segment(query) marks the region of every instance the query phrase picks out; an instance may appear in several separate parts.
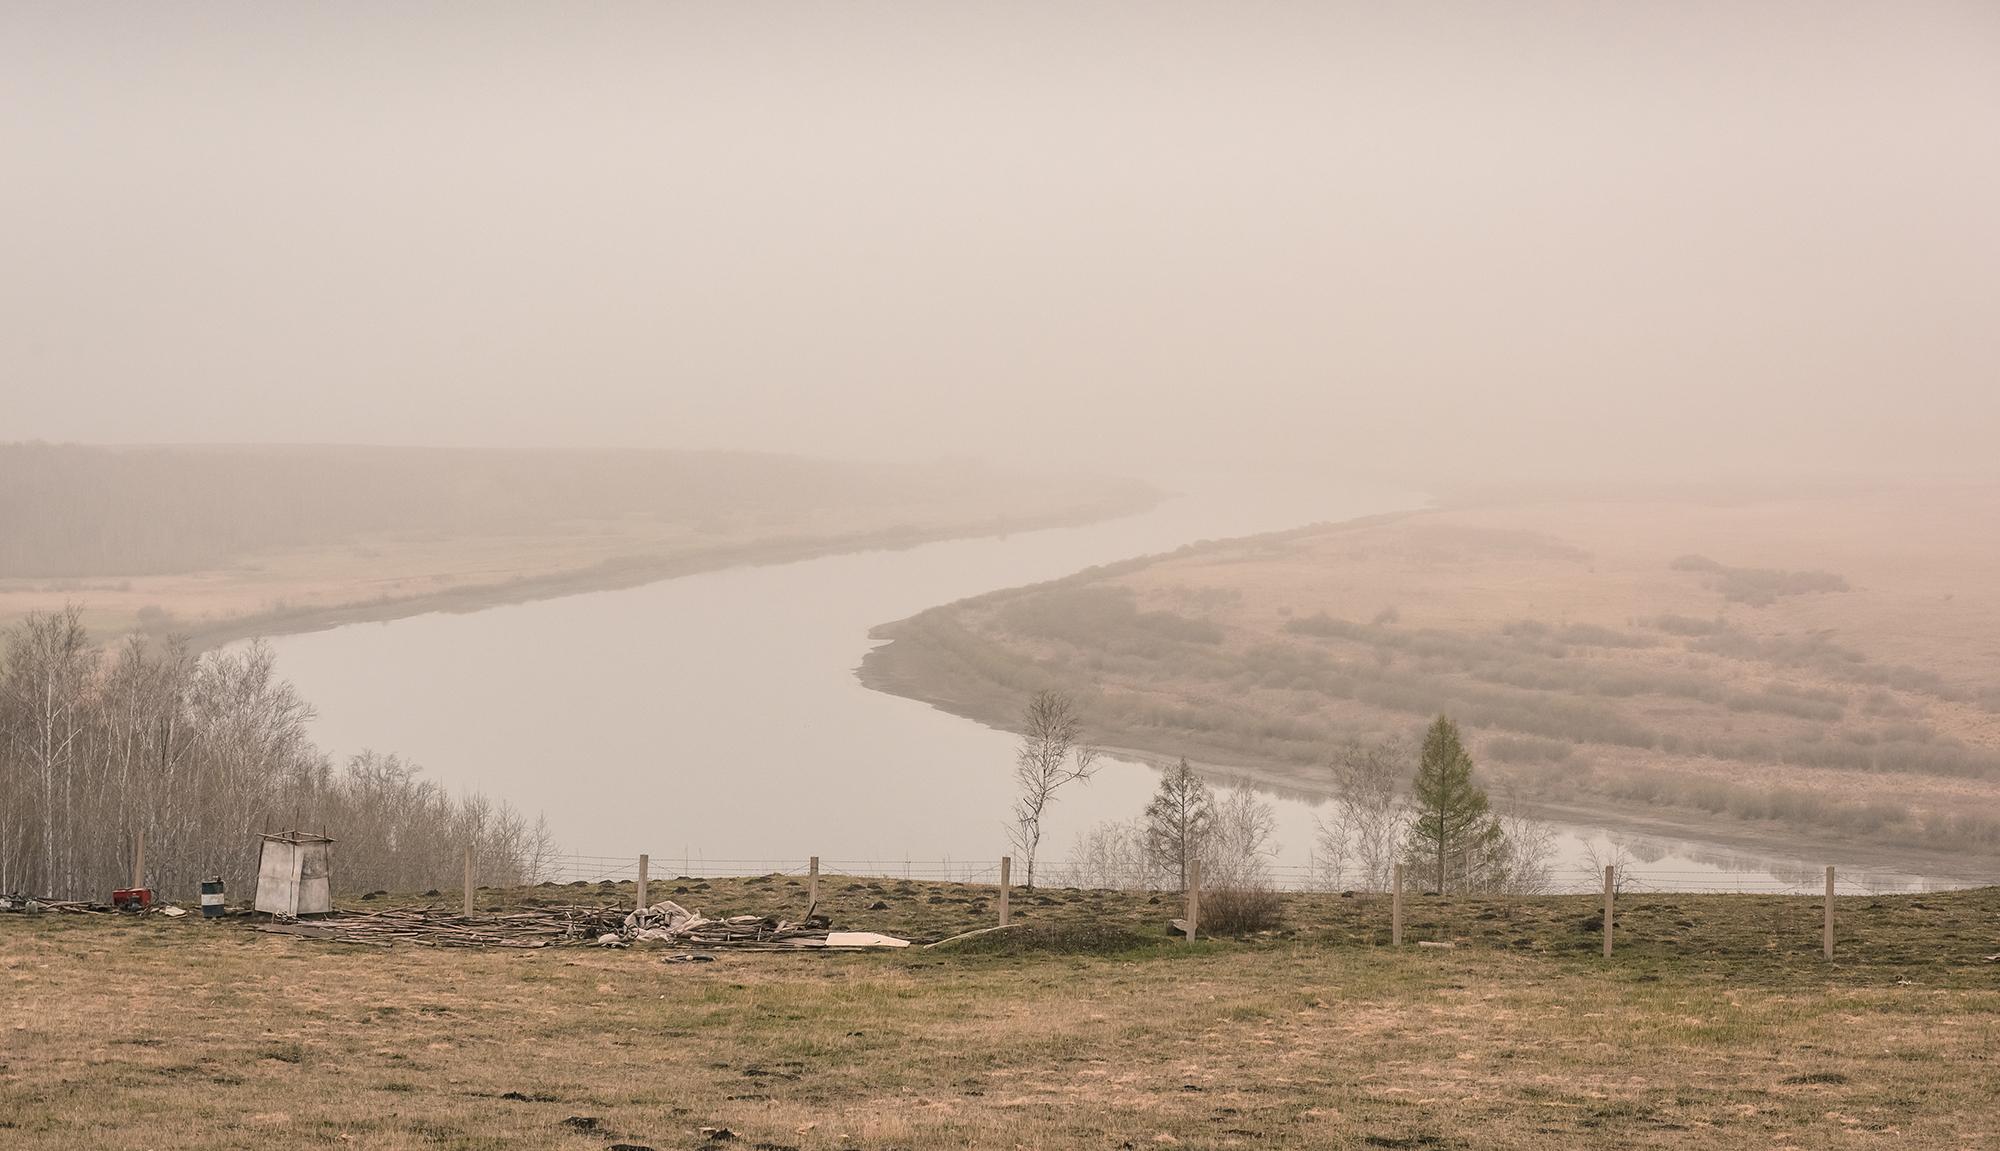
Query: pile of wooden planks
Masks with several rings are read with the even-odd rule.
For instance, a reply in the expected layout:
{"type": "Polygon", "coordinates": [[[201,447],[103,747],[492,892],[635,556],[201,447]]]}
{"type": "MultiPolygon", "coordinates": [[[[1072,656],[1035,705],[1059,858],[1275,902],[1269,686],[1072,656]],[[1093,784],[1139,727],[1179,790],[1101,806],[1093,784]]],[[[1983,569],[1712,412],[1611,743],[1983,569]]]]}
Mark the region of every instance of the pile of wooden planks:
{"type": "Polygon", "coordinates": [[[72,901],[14,895],[0,896],[0,912],[17,912],[34,913],[51,912],[81,914],[94,914],[107,913],[109,908],[84,901],[72,901]]]}
{"type": "Polygon", "coordinates": [[[831,931],[827,920],[811,913],[796,923],[765,916],[745,915],[711,919],[668,902],[630,913],[619,907],[554,906],[516,912],[466,917],[438,907],[400,908],[338,914],[310,921],[283,920],[260,925],[261,931],[335,943],[388,947],[400,942],[429,947],[493,947],[540,948],[555,945],[627,946],[636,942],[658,942],[695,950],[784,950],[803,949],[856,950],[906,946],[906,941],[868,933],[831,931]]]}
{"type": "Polygon", "coordinates": [[[388,947],[399,942],[435,947],[497,947],[538,948],[555,944],[592,942],[605,932],[619,930],[625,915],[620,908],[565,906],[467,918],[436,907],[384,909],[379,911],[339,914],[307,922],[280,921],[259,927],[266,932],[341,943],[388,947]]]}

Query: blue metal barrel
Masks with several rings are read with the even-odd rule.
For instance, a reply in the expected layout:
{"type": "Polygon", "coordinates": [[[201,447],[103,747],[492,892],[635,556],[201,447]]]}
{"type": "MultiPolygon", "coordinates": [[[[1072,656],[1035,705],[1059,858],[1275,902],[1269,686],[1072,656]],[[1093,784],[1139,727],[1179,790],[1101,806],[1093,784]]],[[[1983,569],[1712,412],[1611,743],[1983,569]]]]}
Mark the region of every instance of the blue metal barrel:
{"type": "Polygon", "coordinates": [[[200,882],[200,899],[202,916],[206,918],[221,917],[224,913],[224,885],[221,877],[214,877],[200,882]]]}

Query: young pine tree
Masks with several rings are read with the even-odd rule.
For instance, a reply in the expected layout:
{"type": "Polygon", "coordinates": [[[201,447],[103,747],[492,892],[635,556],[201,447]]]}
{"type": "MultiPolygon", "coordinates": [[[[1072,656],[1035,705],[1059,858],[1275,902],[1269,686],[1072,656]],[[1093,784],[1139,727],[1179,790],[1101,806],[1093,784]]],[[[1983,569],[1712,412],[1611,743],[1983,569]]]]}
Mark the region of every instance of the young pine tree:
{"type": "Polygon", "coordinates": [[[1406,843],[1406,858],[1431,889],[1443,894],[1453,889],[1466,890],[1485,885],[1499,863],[1503,832],[1490,810],[1486,793],[1472,781],[1473,763],[1463,744],[1456,723],[1441,714],[1427,729],[1413,786],[1411,822],[1406,843]]]}
{"type": "Polygon", "coordinates": [[[1209,788],[1182,757],[1177,766],[1163,771],[1159,787],[1146,809],[1144,821],[1144,839],[1147,858],[1159,872],[1174,876],[1180,890],[1186,890],[1189,864],[1197,855],[1215,817],[1213,797],[1209,788]]]}

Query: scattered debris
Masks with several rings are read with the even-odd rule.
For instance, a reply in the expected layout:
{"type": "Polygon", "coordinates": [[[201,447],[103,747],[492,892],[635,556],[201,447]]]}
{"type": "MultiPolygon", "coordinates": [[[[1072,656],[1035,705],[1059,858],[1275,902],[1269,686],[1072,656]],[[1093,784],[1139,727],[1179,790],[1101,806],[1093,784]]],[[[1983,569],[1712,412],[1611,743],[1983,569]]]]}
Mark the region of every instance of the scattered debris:
{"type": "Polygon", "coordinates": [[[174,905],[167,905],[159,908],[160,913],[169,918],[177,918],[182,917],[188,914],[186,910],[174,905]]]}
{"type": "Polygon", "coordinates": [[[1447,949],[1455,949],[1455,943],[1448,941],[1418,941],[1418,948],[1447,949]]]}
{"type": "MultiPolygon", "coordinates": [[[[848,931],[844,932],[829,932],[825,937],[823,946],[829,949],[892,949],[908,947],[911,942],[901,938],[873,932],[848,931]]],[[[813,945],[809,941],[800,941],[807,946],[813,945]]]]}
{"type": "Polygon", "coordinates": [[[82,914],[100,914],[106,911],[105,907],[84,901],[73,901],[31,897],[15,894],[0,897],[0,912],[16,912],[35,913],[52,912],[82,914]]]}
{"type": "Polygon", "coordinates": [[[715,958],[712,954],[693,952],[684,952],[667,956],[663,961],[667,963],[705,963],[714,962],[715,958]]]}
{"type": "Polygon", "coordinates": [[[571,1116],[561,1120],[560,1125],[580,1131],[594,1131],[600,1127],[601,1121],[598,1117],[588,1116],[571,1116]]]}
{"type": "Polygon", "coordinates": [[[704,949],[724,948],[753,950],[807,948],[851,950],[906,947],[909,941],[872,932],[832,932],[828,920],[809,911],[799,924],[749,914],[713,920],[671,901],[663,901],[625,916],[623,936],[629,940],[663,942],[704,949]]]}
{"type": "Polygon", "coordinates": [[[699,1128],[699,1133],[707,1140],[713,1142],[723,1142],[735,1140],[738,1136],[733,1131],[725,1127],[704,1127],[699,1128]]]}
{"type": "Polygon", "coordinates": [[[908,946],[908,940],[872,932],[834,932],[825,918],[810,913],[798,924],[751,914],[712,920],[668,900],[637,912],[608,907],[562,906],[469,918],[433,907],[342,913],[309,923],[279,921],[259,926],[262,931],[307,939],[387,947],[398,941],[433,947],[501,947],[534,948],[567,944],[624,948],[640,941],[670,943],[686,949],[779,950],[802,949],[847,950],[893,949],[908,946]]]}

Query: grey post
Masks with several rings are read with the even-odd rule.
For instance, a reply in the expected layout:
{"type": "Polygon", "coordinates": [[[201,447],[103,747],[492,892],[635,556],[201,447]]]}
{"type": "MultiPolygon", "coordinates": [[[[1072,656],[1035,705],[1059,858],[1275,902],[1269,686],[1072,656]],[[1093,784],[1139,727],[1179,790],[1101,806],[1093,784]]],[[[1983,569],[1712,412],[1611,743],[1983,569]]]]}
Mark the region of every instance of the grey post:
{"type": "Polygon", "coordinates": [[[818,893],[820,866],[820,858],[816,855],[809,858],[808,887],[808,910],[816,906],[818,893]]]}
{"type": "Polygon", "coordinates": [[[1606,865],[1604,869],[1604,885],[1603,890],[1604,902],[1603,925],[1603,956],[1608,959],[1612,956],[1613,948],[1614,913],[1614,865],[1606,865]]]}
{"type": "Polygon", "coordinates": [[[1199,920],[1201,885],[1201,868],[1198,856],[1189,861],[1186,918],[1186,937],[1189,942],[1193,942],[1197,936],[1199,920]]]}
{"type": "Polygon", "coordinates": [[[1825,870],[1825,897],[1823,943],[1824,957],[1829,961],[1833,960],[1835,950],[1834,915],[1835,867],[1829,864],[1825,870]]]}
{"type": "Polygon", "coordinates": [[[1403,867],[1401,863],[1395,863],[1392,869],[1392,946],[1400,946],[1402,941],[1403,927],[1403,867]]]}
{"type": "Polygon", "coordinates": [[[1011,856],[1003,856],[1000,862],[998,898],[999,927],[1007,927],[1010,922],[1009,891],[1011,884],[1011,856]]]}
{"type": "Polygon", "coordinates": [[[144,858],[144,830],[135,831],[135,851],[132,870],[131,888],[138,889],[144,886],[143,878],[144,858]]]}
{"type": "Polygon", "coordinates": [[[638,858],[638,868],[636,886],[636,910],[644,910],[648,905],[649,867],[649,855],[642,853],[638,858]]]}
{"type": "Polygon", "coordinates": [[[475,847],[469,842],[465,851],[464,870],[463,917],[470,918],[473,914],[475,883],[475,847]]]}

